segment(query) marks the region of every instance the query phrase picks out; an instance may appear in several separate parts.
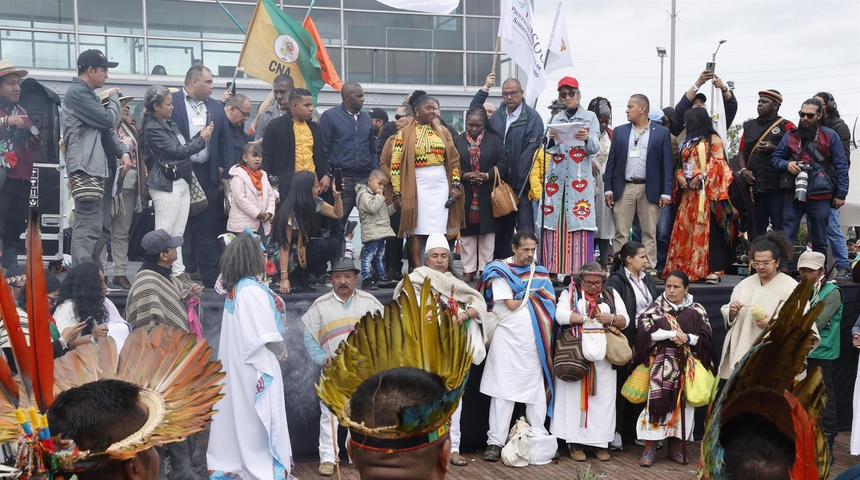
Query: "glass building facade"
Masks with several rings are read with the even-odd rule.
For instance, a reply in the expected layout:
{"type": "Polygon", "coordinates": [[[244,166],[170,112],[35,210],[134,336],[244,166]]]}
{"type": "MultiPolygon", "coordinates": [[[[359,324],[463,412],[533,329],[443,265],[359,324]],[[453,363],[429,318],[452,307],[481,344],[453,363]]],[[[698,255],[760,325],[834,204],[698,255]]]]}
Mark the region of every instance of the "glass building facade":
{"type": "MultiPolygon", "coordinates": [[[[110,60],[120,62],[111,72],[115,77],[122,77],[126,83],[142,85],[154,83],[152,73],[166,72],[171,77],[182,77],[193,61],[199,59],[218,77],[231,77],[241,49],[244,35],[215,0],[7,0],[5,7],[0,9],[0,58],[13,61],[16,67],[29,69],[38,80],[40,72],[69,71],[73,77],[77,53],[90,48],[101,49],[110,60]]],[[[453,96],[469,98],[483,82],[491,67],[500,10],[499,0],[463,0],[456,10],[447,15],[429,15],[394,9],[374,0],[315,0],[311,15],[343,80],[369,84],[366,91],[373,92],[371,85],[402,85],[404,93],[418,87],[433,92],[442,90],[453,96]]],[[[257,0],[223,0],[223,4],[240,24],[248,26],[257,0]]],[[[308,11],[310,0],[276,0],[288,15],[300,22],[308,11]]],[[[259,95],[251,94],[253,100],[265,95],[266,84],[247,79],[244,84],[260,91],[259,95]]],[[[320,97],[321,104],[340,102],[334,93],[320,97]]],[[[450,106],[462,107],[460,99],[450,106]]]]}

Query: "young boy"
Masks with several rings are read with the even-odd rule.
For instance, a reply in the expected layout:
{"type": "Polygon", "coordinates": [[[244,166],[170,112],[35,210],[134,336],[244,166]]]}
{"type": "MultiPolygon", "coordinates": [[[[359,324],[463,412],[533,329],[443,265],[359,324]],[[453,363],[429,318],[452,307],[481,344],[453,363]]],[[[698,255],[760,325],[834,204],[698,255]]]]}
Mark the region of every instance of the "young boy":
{"type": "Polygon", "coordinates": [[[384,265],[385,239],[396,235],[391,227],[389,218],[398,208],[397,200],[390,205],[386,205],[386,199],[383,193],[389,180],[388,176],[383,170],[375,169],[370,173],[367,185],[356,185],[356,201],[360,217],[362,246],[361,261],[362,288],[366,290],[376,290],[379,286],[390,287],[396,283],[387,278],[384,265]],[[379,282],[375,282],[371,268],[375,269],[379,282]]]}

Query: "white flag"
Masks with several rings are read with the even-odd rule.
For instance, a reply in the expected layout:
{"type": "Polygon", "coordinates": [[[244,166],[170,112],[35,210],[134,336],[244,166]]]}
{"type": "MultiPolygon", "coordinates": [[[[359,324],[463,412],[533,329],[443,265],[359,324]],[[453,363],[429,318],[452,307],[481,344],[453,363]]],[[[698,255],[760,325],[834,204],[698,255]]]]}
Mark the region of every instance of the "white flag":
{"type": "Polygon", "coordinates": [[[551,32],[551,37],[548,44],[548,56],[545,68],[547,74],[566,67],[573,67],[573,63],[570,55],[569,46],[569,40],[565,14],[562,11],[562,4],[559,3],[556,15],[551,32]]]}
{"type": "Polygon", "coordinates": [[[379,2],[394,8],[405,10],[436,14],[448,14],[452,12],[458,7],[460,0],[378,0],[379,2]]]}
{"type": "Polygon", "coordinates": [[[516,64],[526,72],[527,76],[525,92],[525,99],[530,105],[534,102],[546,87],[546,80],[543,65],[543,47],[532,27],[532,14],[529,0],[507,0],[501,16],[498,36],[501,40],[500,47],[516,64]]]}
{"type": "Polygon", "coordinates": [[[711,99],[714,110],[712,119],[715,130],[723,141],[725,145],[728,145],[727,132],[727,122],[725,110],[724,100],[720,89],[715,89],[715,95],[713,99],[711,99]]]}

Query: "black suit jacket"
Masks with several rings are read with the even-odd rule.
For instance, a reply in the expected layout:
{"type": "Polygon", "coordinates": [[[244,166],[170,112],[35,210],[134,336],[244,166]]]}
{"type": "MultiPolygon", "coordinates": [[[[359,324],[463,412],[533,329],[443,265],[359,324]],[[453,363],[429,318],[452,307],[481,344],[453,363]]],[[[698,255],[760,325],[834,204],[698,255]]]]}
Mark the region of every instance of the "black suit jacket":
{"type": "MultiPolygon", "coordinates": [[[[645,182],[646,197],[650,203],[658,203],[661,195],[672,196],[673,166],[670,133],[668,129],[651,121],[649,126],[650,130],[646,158],[646,175],[645,182]]],[[[615,128],[608,157],[605,178],[605,190],[611,190],[616,202],[622,196],[626,182],[625,174],[628,157],[629,136],[631,132],[632,124],[628,123],[615,128]]]]}
{"type": "MultiPolygon", "coordinates": [[[[294,123],[291,116],[280,116],[269,123],[263,136],[263,156],[262,169],[268,173],[278,178],[280,199],[284,199],[295,171],[295,162],[296,140],[293,127],[294,123]]],[[[329,172],[328,163],[323,153],[321,132],[318,124],[312,121],[307,122],[313,138],[313,154],[316,174],[319,180],[329,172]]]]}
{"type": "MultiPolygon", "coordinates": [[[[208,143],[209,159],[209,178],[197,178],[202,183],[210,183],[218,186],[220,178],[230,179],[229,170],[236,163],[236,159],[232,158],[233,152],[229,129],[229,124],[224,111],[224,105],[220,102],[210,98],[205,100],[206,107],[214,126],[213,134],[208,143]],[[218,167],[223,168],[223,172],[219,176],[218,167]]],[[[171,118],[185,138],[187,144],[192,140],[189,133],[189,121],[186,109],[186,101],[184,97],[184,88],[172,94],[174,108],[171,118]]]]}

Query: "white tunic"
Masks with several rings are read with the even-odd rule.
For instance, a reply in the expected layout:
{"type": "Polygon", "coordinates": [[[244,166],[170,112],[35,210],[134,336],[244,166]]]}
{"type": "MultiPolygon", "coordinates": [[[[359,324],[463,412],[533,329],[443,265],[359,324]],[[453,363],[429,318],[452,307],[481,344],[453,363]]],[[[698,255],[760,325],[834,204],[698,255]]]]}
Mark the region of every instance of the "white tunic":
{"type": "Polygon", "coordinates": [[[545,393],[542,367],[539,358],[532,319],[527,306],[512,313],[504,304],[504,299],[513,299],[513,291],[504,278],[495,278],[492,282],[493,298],[495,302],[494,308],[502,319],[497,326],[486,359],[480,389],[481,393],[493,397],[526,404],[545,402],[545,393]]]}
{"type": "MultiPolygon", "coordinates": [[[[617,375],[610,362],[605,359],[594,362],[596,379],[596,394],[588,398],[587,418],[586,412],[581,409],[582,389],[583,381],[569,382],[555,378],[554,403],[554,412],[550,425],[550,432],[557,437],[564,439],[568,443],[576,443],[605,449],[614,438],[616,418],[616,395],[617,375]]],[[[570,300],[570,290],[567,289],[561,293],[556,310],[556,322],[562,325],[569,325],[572,310],[570,300]]],[[[617,317],[616,326],[620,329],[624,328],[629,321],[625,304],[617,292],[613,292],[617,317]]],[[[578,312],[586,311],[587,301],[581,297],[578,301],[578,312]]],[[[601,302],[598,306],[600,312],[610,312],[610,306],[601,302]]]]}
{"type": "Polygon", "coordinates": [[[265,344],[283,341],[283,305],[259,283],[246,277],[235,288],[235,296],[225,302],[221,330],[218,358],[222,363],[226,372],[223,391],[225,395],[214,407],[217,412],[213,418],[207,454],[208,468],[213,472],[209,479],[226,479],[237,474],[242,480],[266,480],[283,479],[289,472],[292,460],[292,454],[284,401],[284,385],[280,365],[276,356],[265,344]]]}

